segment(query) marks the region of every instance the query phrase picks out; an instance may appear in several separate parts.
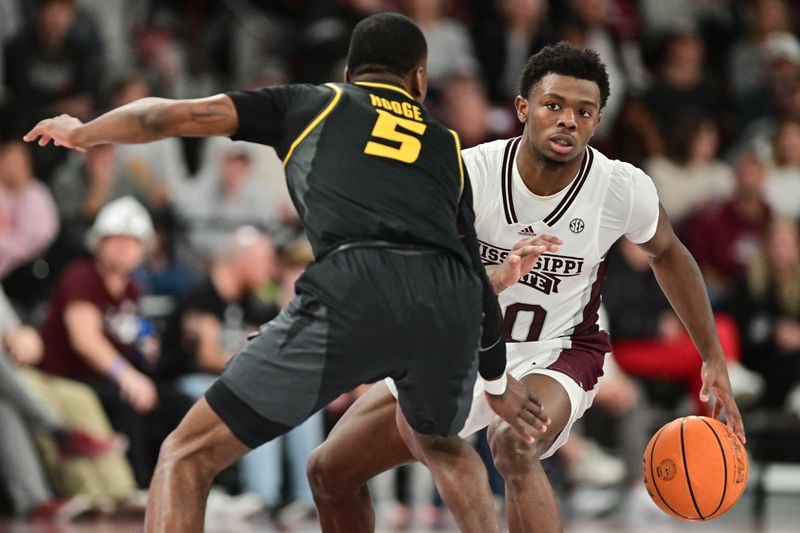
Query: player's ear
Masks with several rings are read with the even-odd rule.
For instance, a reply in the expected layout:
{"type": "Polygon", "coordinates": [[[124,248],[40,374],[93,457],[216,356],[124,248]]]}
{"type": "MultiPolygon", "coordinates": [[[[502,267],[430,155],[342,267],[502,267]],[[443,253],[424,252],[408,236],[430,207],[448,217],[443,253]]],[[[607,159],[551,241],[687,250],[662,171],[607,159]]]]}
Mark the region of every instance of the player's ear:
{"type": "Polygon", "coordinates": [[[346,66],[345,66],[343,74],[343,78],[345,83],[351,83],[351,75],[348,67],[346,66]]]}
{"type": "Polygon", "coordinates": [[[411,94],[417,101],[422,102],[424,99],[427,92],[427,71],[425,66],[421,65],[409,73],[407,81],[411,94]]]}
{"type": "Polygon", "coordinates": [[[528,100],[519,95],[515,99],[515,106],[518,119],[522,124],[526,123],[528,117],[529,105],[528,100]]]}

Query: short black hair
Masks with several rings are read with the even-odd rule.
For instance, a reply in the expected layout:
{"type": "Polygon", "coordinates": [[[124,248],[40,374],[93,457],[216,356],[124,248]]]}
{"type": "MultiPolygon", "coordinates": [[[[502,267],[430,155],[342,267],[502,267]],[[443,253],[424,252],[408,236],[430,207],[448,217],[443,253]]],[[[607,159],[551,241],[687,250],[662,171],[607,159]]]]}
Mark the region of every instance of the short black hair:
{"type": "Polygon", "coordinates": [[[608,73],[604,64],[596,52],[588,48],[563,41],[553,45],[546,46],[530,57],[520,77],[520,95],[527,99],[533,86],[540,82],[542,78],[549,74],[557,74],[576,78],[591,81],[597,84],[601,97],[601,109],[605,106],[610,92],[608,73]]]}
{"type": "Polygon", "coordinates": [[[355,76],[367,73],[388,72],[403,77],[422,64],[427,56],[427,45],[423,33],[414,21],[400,13],[380,13],[368,17],[359,22],[354,29],[351,38],[347,60],[347,66],[350,73],[355,76]]]}

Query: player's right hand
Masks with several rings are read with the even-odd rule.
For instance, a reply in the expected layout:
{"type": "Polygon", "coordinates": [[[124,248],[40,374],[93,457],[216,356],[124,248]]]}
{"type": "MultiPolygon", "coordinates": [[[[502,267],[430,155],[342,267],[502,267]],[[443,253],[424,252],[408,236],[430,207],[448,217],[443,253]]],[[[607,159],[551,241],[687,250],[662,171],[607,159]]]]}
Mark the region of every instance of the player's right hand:
{"type": "Polygon", "coordinates": [[[534,237],[527,237],[515,243],[505,261],[489,275],[494,291],[498,294],[503,290],[517,283],[519,279],[532,270],[541,255],[546,252],[557,252],[563,240],[551,235],[542,235],[534,237]]]}
{"type": "Polygon", "coordinates": [[[80,151],[85,151],[88,147],[76,145],[72,137],[75,130],[84,124],[79,119],[66,114],[63,114],[58,116],[40,121],[37,125],[24,136],[23,140],[27,142],[33,142],[38,139],[39,146],[46,146],[52,140],[55,145],[80,151]]]}
{"type": "Polygon", "coordinates": [[[494,412],[516,430],[523,439],[530,444],[534,442],[536,437],[546,431],[550,421],[540,403],[528,390],[526,386],[508,374],[507,379],[507,385],[504,394],[500,395],[485,394],[488,403],[494,412]]]}

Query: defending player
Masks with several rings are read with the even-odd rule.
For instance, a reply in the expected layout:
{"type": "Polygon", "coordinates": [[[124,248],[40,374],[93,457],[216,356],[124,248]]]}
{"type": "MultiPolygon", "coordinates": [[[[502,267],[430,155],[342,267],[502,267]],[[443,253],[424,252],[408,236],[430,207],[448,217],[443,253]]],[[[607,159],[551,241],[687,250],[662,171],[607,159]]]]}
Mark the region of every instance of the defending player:
{"type": "MultiPolygon", "coordinates": [[[[484,470],[477,455],[456,436],[468,413],[478,363],[482,309],[485,314],[480,376],[502,382],[506,360],[498,307],[479,260],[469,185],[462,167],[458,136],[431,119],[419,103],[426,93],[426,41],[416,24],[400,14],[380,14],[365,19],[355,28],[348,57],[347,84],[295,85],[218,95],[206,99],[179,101],[148,98],[116,109],[86,124],[65,115],[39,123],[24,139],[79,149],[106,142],[146,142],[170,136],[224,135],[274,146],[282,157],[292,197],[306,228],[317,258],[297,283],[298,296],[232,359],[222,376],[164,443],[150,493],[147,520],[148,531],[201,531],[206,497],[214,475],[249,450],[295,426],[343,392],[390,375],[396,380],[400,408],[391,423],[417,457],[427,464],[464,531],[499,531],[484,470]]],[[[521,432],[543,426],[538,405],[519,382],[510,382],[491,404],[521,432]]]]}
{"type": "MultiPolygon", "coordinates": [[[[744,439],[742,421],[731,393],[725,359],[718,341],[702,277],[692,257],[675,236],[649,177],[630,164],[610,160],[588,145],[609,93],[608,73],[596,53],[564,42],[533,55],[522,73],[520,93],[515,102],[518,118],[525,126],[521,138],[491,142],[464,151],[464,159],[474,186],[477,233],[482,254],[503,310],[509,372],[535,394],[551,422],[532,445],[517,437],[508,425],[494,417],[483,398],[484,385],[477,382],[471,410],[462,437],[489,425],[489,437],[495,464],[505,479],[508,522],[511,532],[563,530],[558,504],[539,460],[551,456],[567,439],[572,425],[592,403],[605,354],[611,350],[607,334],[598,328],[597,319],[607,251],[623,235],[647,251],[659,283],[703,356],[703,402],[715,395],[714,417],[724,408],[729,428],[744,439]],[[533,269],[519,258],[514,244],[519,238],[552,234],[564,241],[558,253],[544,253],[533,269]]],[[[375,522],[365,481],[382,471],[413,459],[392,424],[395,407],[393,384],[378,383],[355,403],[309,460],[309,477],[325,531],[373,531],[375,522]]]]}

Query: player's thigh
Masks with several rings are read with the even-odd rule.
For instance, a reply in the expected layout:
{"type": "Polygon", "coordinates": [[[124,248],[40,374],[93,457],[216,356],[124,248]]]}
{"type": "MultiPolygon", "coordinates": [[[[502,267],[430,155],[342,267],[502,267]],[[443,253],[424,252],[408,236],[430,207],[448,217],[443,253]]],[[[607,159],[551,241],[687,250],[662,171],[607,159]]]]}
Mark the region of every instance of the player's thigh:
{"type": "Polygon", "coordinates": [[[397,401],[408,425],[418,434],[448,437],[457,435],[464,427],[471,408],[474,386],[477,375],[477,352],[470,355],[466,352],[452,351],[450,361],[431,357],[431,363],[415,366],[404,375],[394,380],[398,395],[397,401]]]}
{"type": "Polygon", "coordinates": [[[309,480],[314,488],[326,492],[353,489],[359,487],[375,476],[387,470],[412,461],[413,457],[400,434],[395,421],[396,401],[384,382],[380,381],[368,389],[345,413],[337,423],[324,443],[313,452],[309,460],[309,480]]]}
{"type": "Polygon", "coordinates": [[[336,339],[343,336],[342,329],[332,317],[336,312],[311,293],[301,292],[276,318],[264,326],[232,359],[219,379],[206,393],[207,402],[239,439],[250,447],[255,448],[303,423],[310,416],[342,393],[368,381],[369,365],[335,347],[336,339]]]}

